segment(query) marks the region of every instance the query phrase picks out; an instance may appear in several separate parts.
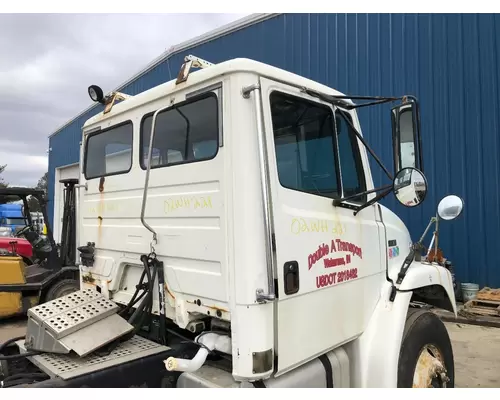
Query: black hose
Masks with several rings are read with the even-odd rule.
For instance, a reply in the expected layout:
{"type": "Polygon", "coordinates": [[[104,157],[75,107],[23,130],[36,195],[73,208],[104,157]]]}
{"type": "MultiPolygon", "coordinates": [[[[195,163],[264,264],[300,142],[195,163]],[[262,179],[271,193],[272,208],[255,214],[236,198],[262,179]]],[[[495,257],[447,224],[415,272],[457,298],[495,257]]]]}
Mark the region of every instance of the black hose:
{"type": "Polygon", "coordinates": [[[0,360],[3,361],[18,359],[28,357],[37,355],[42,354],[42,352],[36,351],[29,351],[29,352],[11,355],[6,356],[2,355],[0,355],[0,360]]]}
{"type": "Polygon", "coordinates": [[[6,347],[11,344],[19,340],[25,339],[25,336],[20,336],[18,337],[17,337],[9,339],[5,342],[0,345],[0,352],[6,348],[4,347],[6,347]]]}
{"type": "Polygon", "coordinates": [[[4,384],[6,382],[15,381],[21,379],[26,379],[49,378],[49,377],[46,373],[42,372],[39,372],[35,373],[21,373],[13,375],[8,376],[3,379],[4,384]]]}
{"type": "Polygon", "coordinates": [[[135,327],[134,333],[136,333],[145,325],[149,323],[150,329],[151,331],[152,315],[151,317],[153,301],[154,287],[154,282],[156,278],[156,269],[154,269],[149,286],[147,295],[146,296],[144,302],[145,303],[144,308],[140,312],[140,317],[139,321],[135,327]]]}
{"type": "Polygon", "coordinates": [[[23,378],[25,379],[21,379],[12,381],[4,382],[2,387],[5,388],[15,387],[20,385],[31,384],[37,381],[35,380],[37,379],[29,378],[23,378]]]}
{"type": "MultiPolygon", "coordinates": [[[[134,302],[127,305],[127,308],[132,308],[143,299],[146,294],[147,294],[148,290],[146,288],[134,301],[134,302]]],[[[129,311],[128,309],[127,311],[129,311]]],[[[122,315],[121,313],[120,315],[122,315]]]]}
{"type": "Polygon", "coordinates": [[[134,325],[135,320],[137,319],[139,315],[143,312],[148,303],[150,296],[152,285],[151,281],[152,281],[151,271],[150,270],[148,262],[148,256],[143,255],[142,257],[141,255],[141,260],[143,263],[145,273],[146,272],[148,279],[148,293],[129,319],[128,322],[132,325],[134,325]]]}
{"type": "MultiPolygon", "coordinates": [[[[40,354],[42,352],[36,351],[29,351],[29,352],[11,355],[4,355],[0,354],[0,360],[4,361],[18,359],[36,355],[40,354]]],[[[13,338],[9,339],[0,345],[0,352],[4,350],[7,346],[19,340],[25,339],[25,336],[20,336],[13,338]]]]}
{"type": "Polygon", "coordinates": [[[147,292],[147,288],[143,289],[143,291],[139,297],[137,297],[137,296],[143,285],[144,278],[146,275],[146,270],[144,269],[141,275],[138,285],[136,285],[136,290],[134,294],[129,302],[126,307],[119,312],[119,316],[124,316],[130,309],[142,299],[147,292]]]}

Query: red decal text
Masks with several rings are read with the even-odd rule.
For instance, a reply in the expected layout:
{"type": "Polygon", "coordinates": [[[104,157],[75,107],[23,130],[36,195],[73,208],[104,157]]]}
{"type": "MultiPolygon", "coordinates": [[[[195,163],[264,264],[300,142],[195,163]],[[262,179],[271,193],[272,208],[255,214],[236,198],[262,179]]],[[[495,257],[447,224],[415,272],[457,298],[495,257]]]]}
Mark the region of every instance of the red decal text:
{"type": "Polygon", "coordinates": [[[325,268],[330,268],[345,265],[351,263],[351,255],[357,256],[362,259],[362,249],[359,247],[349,242],[343,241],[339,239],[336,239],[331,241],[330,247],[328,244],[321,244],[316,251],[308,256],[308,266],[309,270],[319,261],[324,258],[324,265],[325,268]],[[325,257],[334,252],[344,252],[349,253],[344,257],[325,258],[325,257]]]}
{"type": "Polygon", "coordinates": [[[320,288],[333,285],[350,280],[358,278],[358,273],[357,268],[350,269],[338,272],[334,272],[316,277],[316,284],[317,288],[320,288]]]}
{"type": "Polygon", "coordinates": [[[308,265],[309,269],[311,269],[313,265],[324,257],[329,254],[329,249],[328,245],[324,244],[320,245],[318,249],[313,253],[308,256],[308,265]]]}

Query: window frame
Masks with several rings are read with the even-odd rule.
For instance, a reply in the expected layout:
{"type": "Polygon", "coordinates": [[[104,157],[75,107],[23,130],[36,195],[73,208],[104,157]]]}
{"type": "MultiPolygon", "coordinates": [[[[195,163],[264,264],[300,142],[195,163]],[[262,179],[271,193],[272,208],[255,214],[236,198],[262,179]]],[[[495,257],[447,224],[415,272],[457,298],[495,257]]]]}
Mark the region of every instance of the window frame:
{"type": "MultiPolygon", "coordinates": [[[[333,129],[332,136],[332,144],[333,156],[335,164],[335,171],[337,182],[337,196],[328,196],[313,190],[308,191],[286,186],[281,182],[277,163],[276,144],[274,129],[272,110],[268,109],[271,121],[273,144],[276,163],[276,172],[278,181],[281,187],[301,193],[313,195],[332,200],[337,200],[344,197],[344,183],[342,179],[342,172],[340,162],[340,155],[336,119],[337,116],[345,119],[343,114],[337,111],[340,109],[348,116],[349,120],[345,122],[349,130],[348,134],[356,168],[357,175],[361,189],[360,193],[367,190],[366,177],[360,148],[357,137],[352,131],[354,123],[351,113],[338,107],[312,99],[303,97],[297,94],[293,94],[277,89],[273,89],[269,94],[269,104],[271,108],[273,94],[284,96],[302,103],[308,103],[315,106],[328,109],[332,118],[331,128],[333,129]]],[[[366,194],[354,199],[349,200],[350,203],[354,203],[356,207],[365,202],[367,198],[366,194]]]]}
{"type": "MultiPolygon", "coordinates": [[[[336,169],[335,170],[338,197],[335,196],[331,197],[313,190],[301,190],[297,188],[289,187],[283,184],[280,178],[279,169],[277,163],[277,155],[276,138],[274,128],[273,117],[271,107],[269,113],[271,121],[272,132],[274,149],[273,148],[276,162],[276,170],[278,181],[281,187],[298,192],[318,196],[329,199],[336,199],[341,197],[342,190],[342,186],[340,172],[338,168],[339,163],[338,154],[338,143],[333,134],[331,135],[332,139],[332,150],[336,169]]],[[[336,117],[333,109],[330,105],[306,98],[295,94],[291,94],[281,90],[273,89],[269,94],[269,105],[272,106],[272,96],[275,94],[296,100],[301,103],[309,104],[313,106],[328,109],[333,119],[336,117]]],[[[336,128],[334,124],[332,125],[333,120],[330,124],[334,131],[336,133],[336,128]]]]}
{"type": "Polygon", "coordinates": [[[99,179],[105,177],[120,175],[128,174],[131,170],[134,164],[134,125],[132,119],[128,119],[108,127],[104,129],[99,128],[98,130],[90,131],[90,132],[85,139],[84,158],[83,172],[84,176],[87,181],[95,179],[99,179]],[[90,139],[95,136],[99,135],[104,134],[114,129],[119,128],[126,125],[131,125],[132,133],[132,139],[130,151],[130,165],[128,170],[124,170],[105,174],[92,177],[88,178],[87,173],[88,149],[90,139]]]}
{"type": "MultiPolygon", "coordinates": [[[[366,178],[361,152],[359,145],[359,141],[357,137],[353,132],[354,123],[351,112],[335,106],[334,110],[334,114],[337,114],[337,110],[341,110],[343,113],[339,112],[338,115],[341,119],[346,117],[350,120],[346,122],[349,132],[349,140],[351,147],[357,172],[357,176],[360,186],[360,193],[361,193],[367,190],[366,178]]],[[[367,203],[367,194],[348,200],[352,203],[359,204],[367,203]]],[[[343,181],[342,183],[342,197],[345,197],[343,181]]],[[[336,132],[337,151],[339,151],[338,142],[338,135],[336,132]]],[[[340,157],[338,160],[341,176],[342,172],[340,164],[340,157]]],[[[335,130],[337,133],[337,127],[335,123],[335,130]]]]}
{"type": "MultiPolygon", "coordinates": [[[[216,101],[216,123],[217,127],[216,148],[217,149],[213,156],[206,158],[175,162],[152,166],[151,165],[150,170],[170,167],[208,161],[215,159],[219,153],[219,148],[223,146],[221,145],[222,139],[222,110],[219,93],[220,88],[216,89],[211,90],[201,93],[197,93],[193,95],[186,95],[186,99],[178,103],[174,104],[160,112],[158,115],[165,113],[189,104],[195,103],[206,98],[215,97],[216,101]]],[[[144,124],[146,119],[153,116],[157,110],[154,110],[143,115],[140,121],[139,132],[139,165],[142,170],[147,170],[147,165],[145,167],[143,149],[144,151],[144,139],[143,135],[144,131],[144,124]]]]}

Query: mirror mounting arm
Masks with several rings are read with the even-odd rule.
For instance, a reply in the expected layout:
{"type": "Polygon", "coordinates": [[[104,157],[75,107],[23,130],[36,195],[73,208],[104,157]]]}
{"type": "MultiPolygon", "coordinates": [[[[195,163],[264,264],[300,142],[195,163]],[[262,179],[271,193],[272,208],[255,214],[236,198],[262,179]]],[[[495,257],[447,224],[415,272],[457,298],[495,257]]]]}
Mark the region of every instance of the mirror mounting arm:
{"type": "Polygon", "coordinates": [[[359,193],[338,199],[334,199],[331,203],[335,206],[339,206],[342,202],[356,198],[364,195],[373,193],[377,192],[381,190],[386,190],[392,188],[393,184],[389,184],[389,185],[382,186],[382,187],[364,191],[359,193]]]}
{"type": "Polygon", "coordinates": [[[385,197],[392,191],[392,188],[376,196],[372,199],[365,203],[361,206],[353,213],[355,217],[360,211],[361,211],[367,207],[368,207],[385,197]]]}
{"type": "Polygon", "coordinates": [[[431,217],[430,221],[421,237],[418,242],[413,245],[408,255],[405,259],[398,274],[397,284],[401,284],[411,264],[415,260],[420,261],[424,249],[423,246],[423,241],[428,232],[432,225],[432,224],[437,222],[436,217],[431,217]]]}
{"type": "Polygon", "coordinates": [[[346,117],[344,110],[339,109],[338,110],[342,115],[345,119],[353,131],[356,136],[361,142],[386,174],[390,180],[393,180],[393,178],[389,171],[387,169],[379,158],[360,134],[354,126],[350,120],[351,119],[346,117]]]}

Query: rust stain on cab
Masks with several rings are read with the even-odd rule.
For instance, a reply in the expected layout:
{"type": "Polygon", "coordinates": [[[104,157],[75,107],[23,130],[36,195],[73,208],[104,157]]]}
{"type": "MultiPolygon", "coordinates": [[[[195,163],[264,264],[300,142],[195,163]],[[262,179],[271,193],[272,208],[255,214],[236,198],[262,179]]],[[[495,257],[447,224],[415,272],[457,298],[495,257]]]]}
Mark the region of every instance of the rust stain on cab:
{"type": "Polygon", "coordinates": [[[105,177],[101,177],[99,183],[99,192],[103,193],[102,192],[104,191],[104,187],[105,177]]]}

